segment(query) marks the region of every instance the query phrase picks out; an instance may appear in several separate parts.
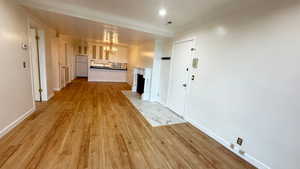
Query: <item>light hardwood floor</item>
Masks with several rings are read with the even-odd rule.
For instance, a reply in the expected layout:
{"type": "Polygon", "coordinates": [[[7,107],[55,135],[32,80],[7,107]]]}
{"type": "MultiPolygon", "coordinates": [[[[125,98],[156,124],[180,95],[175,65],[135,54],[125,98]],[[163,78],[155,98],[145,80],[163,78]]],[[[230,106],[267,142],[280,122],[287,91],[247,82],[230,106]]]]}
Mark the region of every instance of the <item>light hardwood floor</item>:
{"type": "Polygon", "coordinates": [[[0,141],[0,168],[3,169],[236,169],[255,168],[250,165],[192,126],[188,123],[154,128],[150,126],[140,114],[121,93],[121,90],[128,90],[129,86],[124,83],[89,83],[84,79],[77,79],[69,86],[57,93],[55,97],[46,103],[39,104],[38,110],[4,137],[0,141]]]}

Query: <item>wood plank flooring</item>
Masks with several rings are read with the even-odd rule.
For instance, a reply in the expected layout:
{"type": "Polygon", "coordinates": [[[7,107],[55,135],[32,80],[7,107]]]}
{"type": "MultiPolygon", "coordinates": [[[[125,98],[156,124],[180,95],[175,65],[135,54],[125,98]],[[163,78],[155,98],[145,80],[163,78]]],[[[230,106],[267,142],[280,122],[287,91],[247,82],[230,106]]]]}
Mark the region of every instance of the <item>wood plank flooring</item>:
{"type": "Polygon", "coordinates": [[[0,140],[0,168],[3,169],[250,169],[255,167],[250,165],[195,128],[191,125],[187,123],[155,128],[151,127],[140,114],[121,93],[121,90],[128,90],[129,86],[124,83],[89,83],[84,79],[77,79],[48,102],[44,103],[38,105],[38,110],[0,140]]]}

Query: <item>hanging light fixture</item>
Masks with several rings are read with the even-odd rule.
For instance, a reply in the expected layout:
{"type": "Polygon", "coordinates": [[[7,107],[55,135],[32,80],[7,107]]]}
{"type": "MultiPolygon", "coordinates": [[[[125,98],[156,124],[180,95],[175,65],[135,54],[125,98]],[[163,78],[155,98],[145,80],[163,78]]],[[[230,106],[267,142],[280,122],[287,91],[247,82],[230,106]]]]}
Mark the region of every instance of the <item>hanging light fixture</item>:
{"type": "Polygon", "coordinates": [[[119,36],[117,32],[116,31],[108,30],[104,30],[103,42],[107,45],[105,46],[104,47],[104,51],[108,52],[113,53],[118,51],[118,48],[116,46],[119,42],[119,36]]]}

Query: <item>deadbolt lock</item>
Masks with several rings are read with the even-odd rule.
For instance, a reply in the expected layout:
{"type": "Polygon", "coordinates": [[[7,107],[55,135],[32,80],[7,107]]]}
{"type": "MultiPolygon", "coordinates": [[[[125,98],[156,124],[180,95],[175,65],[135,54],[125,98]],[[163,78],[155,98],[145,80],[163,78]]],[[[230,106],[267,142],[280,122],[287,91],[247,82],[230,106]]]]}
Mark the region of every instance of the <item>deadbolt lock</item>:
{"type": "Polygon", "coordinates": [[[191,80],[195,80],[195,75],[192,75],[192,76],[191,80]]]}

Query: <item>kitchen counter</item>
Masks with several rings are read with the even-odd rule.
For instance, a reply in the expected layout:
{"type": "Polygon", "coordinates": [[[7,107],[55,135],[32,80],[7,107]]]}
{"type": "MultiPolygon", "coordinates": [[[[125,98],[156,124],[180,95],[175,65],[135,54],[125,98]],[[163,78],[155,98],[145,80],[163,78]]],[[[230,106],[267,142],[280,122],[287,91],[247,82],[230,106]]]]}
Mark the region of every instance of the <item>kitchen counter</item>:
{"type": "Polygon", "coordinates": [[[127,69],[120,68],[116,68],[101,66],[90,66],[90,69],[98,69],[111,70],[116,70],[123,71],[127,71],[127,69]]]}
{"type": "Polygon", "coordinates": [[[95,82],[127,82],[127,70],[121,69],[121,70],[109,68],[103,68],[95,67],[97,68],[90,67],[88,75],[88,81],[95,82]]]}
{"type": "Polygon", "coordinates": [[[127,82],[127,63],[107,62],[92,60],[91,59],[90,63],[88,75],[88,81],[99,82],[127,82]]]}

